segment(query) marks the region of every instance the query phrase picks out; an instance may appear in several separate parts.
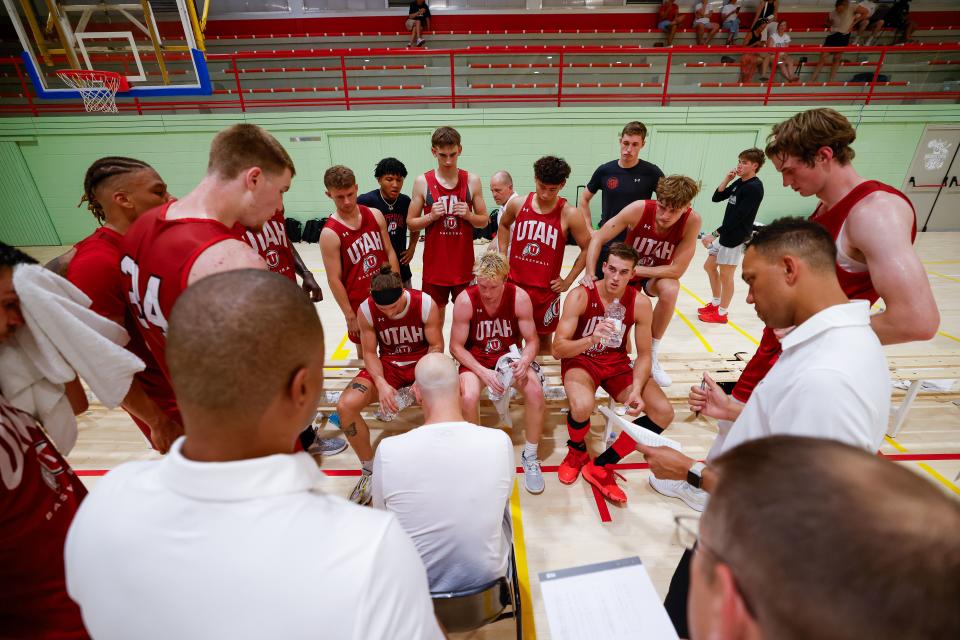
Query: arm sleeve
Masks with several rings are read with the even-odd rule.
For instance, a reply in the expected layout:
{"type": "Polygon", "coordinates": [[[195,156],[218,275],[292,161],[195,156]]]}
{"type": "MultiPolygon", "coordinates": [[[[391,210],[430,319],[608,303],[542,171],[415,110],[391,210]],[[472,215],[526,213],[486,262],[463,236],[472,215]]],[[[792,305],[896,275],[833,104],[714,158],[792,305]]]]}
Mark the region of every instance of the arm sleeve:
{"type": "Polygon", "coordinates": [[[718,189],[716,189],[712,197],[712,202],[720,202],[729,198],[731,194],[733,183],[727,186],[727,188],[722,191],[718,189]]]}
{"type": "Polygon", "coordinates": [[[738,198],[736,208],[737,218],[754,220],[757,214],[763,197],[763,189],[761,185],[754,184],[745,189],[741,188],[738,198]]]}
{"type": "Polygon", "coordinates": [[[364,591],[365,596],[357,602],[357,624],[355,638],[364,639],[410,638],[425,639],[443,638],[435,616],[428,586],[426,571],[413,543],[394,518],[390,515],[390,521],[374,554],[372,566],[376,568],[376,573],[372,575],[364,591]]]}
{"type": "Polygon", "coordinates": [[[603,176],[602,166],[596,169],[593,174],[586,186],[586,187],[591,193],[596,194],[601,188],[601,181],[603,176]]]}

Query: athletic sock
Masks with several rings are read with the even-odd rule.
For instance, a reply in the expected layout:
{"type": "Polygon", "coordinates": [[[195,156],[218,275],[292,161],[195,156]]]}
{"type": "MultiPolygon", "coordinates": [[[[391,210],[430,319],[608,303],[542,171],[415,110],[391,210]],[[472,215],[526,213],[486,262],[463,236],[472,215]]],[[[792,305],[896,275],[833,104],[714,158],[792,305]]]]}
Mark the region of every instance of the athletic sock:
{"type": "Polygon", "coordinates": [[[651,419],[647,415],[643,415],[632,422],[636,425],[651,431],[656,434],[660,434],[665,430],[658,425],[651,419]]]}
{"type": "Polygon", "coordinates": [[[660,339],[652,339],[652,352],[654,356],[655,356],[658,350],[660,342],[660,339]]]}
{"type": "Polygon", "coordinates": [[[364,475],[372,475],[373,469],[373,460],[367,461],[361,461],[362,471],[364,475]]]}
{"type": "Polygon", "coordinates": [[[721,316],[726,316],[728,312],[727,308],[719,307],[718,308],[718,314],[721,316]]]}
{"type": "Polygon", "coordinates": [[[538,444],[534,443],[526,442],[523,451],[523,456],[528,460],[535,460],[537,457],[538,448],[538,444]]]}
{"type": "Polygon", "coordinates": [[[716,307],[719,307],[721,300],[719,297],[715,297],[713,298],[712,299],[711,304],[716,307]]]}
{"type": "Polygon", "coordinates": [[[616,441],[606,450],[597,457],[594,461],[595,466],[603,466],[611,464],[615,464],[631,452],[635,450],[637,442],[632,438],[625,431],[620,433],[616,441]]]}
{"type": "Polygon", "coordinates": [[[589,419],[583,422],[579,422],[573,419],[571,414],[567,413],[567,422],[569,438],[567,445],[581,451],[586,451],[586,447],[584,443],[585,438],[589,430],[590,423],[589,419]]]}

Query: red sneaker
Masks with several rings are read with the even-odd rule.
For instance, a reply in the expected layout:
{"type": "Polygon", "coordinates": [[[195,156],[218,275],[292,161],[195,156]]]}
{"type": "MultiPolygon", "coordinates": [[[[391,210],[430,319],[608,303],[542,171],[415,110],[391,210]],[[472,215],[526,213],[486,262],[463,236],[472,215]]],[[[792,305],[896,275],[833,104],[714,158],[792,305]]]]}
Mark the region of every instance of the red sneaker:
{"type": "Polygon", "coordinates": [[[614,471],[602,466],[597,466],[591,461],[583,467],[582,471],[584,479],[599,490],[606,499],[618,504],[626,504],[627,500],[627,496],[623,491],[616,483],[614,471]]]}
{"type": "Polygon", "coordinates": [[[568,452],[566,456],[559,466],[558,471],[558,477],[561,482],[565,484],[571,484],[576,480],[585,464],[589,462],[589,454],[585,451],[582,452],[571,447],[568,447],[568,452]]]}
{"type": "Polygon", "coordinates": [[[697,309],[698,314],[700,314],[715,311],[719,308],[711,302],[705,306],[697,309]]]}
{"type": "Polygon", "coordinates": [[[728,320],[727,314],[720,316],[718,308],[716,308],[710,311],[697,313],[700,321],[708,323],[713,323],[726,324],[728,320]]]}

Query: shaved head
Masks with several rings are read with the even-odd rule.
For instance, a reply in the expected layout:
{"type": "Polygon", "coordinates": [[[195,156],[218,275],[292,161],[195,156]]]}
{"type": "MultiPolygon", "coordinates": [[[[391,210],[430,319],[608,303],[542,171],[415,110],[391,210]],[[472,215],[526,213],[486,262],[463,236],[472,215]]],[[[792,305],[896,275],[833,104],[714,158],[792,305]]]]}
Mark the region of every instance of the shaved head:
{"type": "Polygon", "coordinates": [[[198,409],[211,414],[258,416],[287,388],[298,371],[309,368],[323,350],[323,330],[314,307],[296,284],[284,277],[267,271],[244,269],[211,275],[193,284],[178,298],[170,318],[166,354],[177,402],[185,409],[198,409]]]}
{"type": "Polygon", "coordinates": [[[416,383],[420,390],[421,394],[427,401],[440,397],[459,397],[459,374],[457,366],[454,360],[448,356],[438,353],[428,353],[421,358],[415,367],[415,375],[416,383]]]}
{"type": "Polygon", "coordinates": [[[491,178],[491,182],[500,184],[511,187],[513,186],[513,182],[512,177],[506,170],[500,170],[495,172],[491,178]]]}

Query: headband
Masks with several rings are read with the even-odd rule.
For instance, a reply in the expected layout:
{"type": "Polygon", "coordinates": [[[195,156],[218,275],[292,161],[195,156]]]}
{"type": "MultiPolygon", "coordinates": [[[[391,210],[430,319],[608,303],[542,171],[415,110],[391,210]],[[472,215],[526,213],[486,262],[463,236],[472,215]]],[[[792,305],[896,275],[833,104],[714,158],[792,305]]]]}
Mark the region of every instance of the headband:
{"type": "Polygon", "coordinates": [[[403,294],[403,287],[397,287],[383,290],[373,291],[372,290],[371,295],[377,305],[388,306],[398,301],[403,294]]]}

